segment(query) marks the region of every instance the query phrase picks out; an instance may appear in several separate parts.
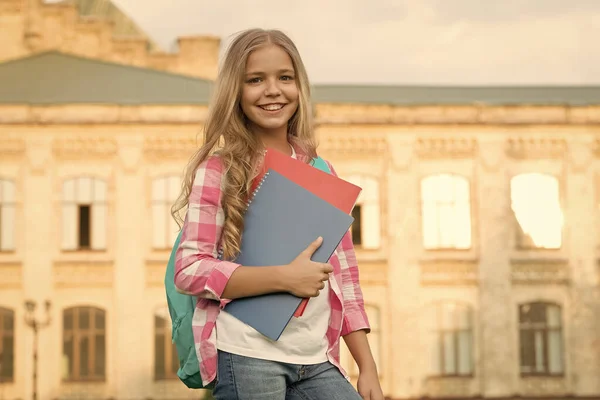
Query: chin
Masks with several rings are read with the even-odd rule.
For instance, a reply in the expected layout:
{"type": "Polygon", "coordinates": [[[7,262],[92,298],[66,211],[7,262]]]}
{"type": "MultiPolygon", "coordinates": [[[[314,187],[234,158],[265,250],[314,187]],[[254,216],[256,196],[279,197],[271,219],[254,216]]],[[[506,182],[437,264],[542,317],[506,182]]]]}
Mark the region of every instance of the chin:
{"type": "Polygon", "coordinates": [[[286,127],[287,126],[287,122],[284,123],[279,121],[263,121],[259,120],[255,122],[255,125],[265,130],[279,130],[286,127]]]}

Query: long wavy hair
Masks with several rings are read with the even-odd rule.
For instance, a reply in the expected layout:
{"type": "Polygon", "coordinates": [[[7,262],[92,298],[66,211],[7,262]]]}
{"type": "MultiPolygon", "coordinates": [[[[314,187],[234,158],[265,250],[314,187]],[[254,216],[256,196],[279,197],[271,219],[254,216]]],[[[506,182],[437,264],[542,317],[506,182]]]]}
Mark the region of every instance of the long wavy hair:
{"type": "Polygon", "coordinates": [[[224,167],[225,179],[222,203],[225,219],[220,241],[224,259],[232,259],[239,255],[246,203],[252,182],[257,173],[259,164],[262,160],[262,142],[248,129],[248,120],[241,109],[240,100],[247,59],[252,52],[263,46],[271,44],[279,46],[290,56],[294,68],[299,95],[298,108],[288,123],[288,140],[294,145],[300,148],[310,161],[316,154],[316,142],[313,129],[309,79],[306,70],[296,46],[288,36],[279,30],[250,29],[240,33],[233,39],[226,52],[217,77],[207,119],[204,128],[202,145],[192,156],[185,170],[181,193],[171,209],[173,217],[181,228],[183,221],[180,211],[187,207],[196,171],[200,165],[212,155],[218,154],[224,167]]]}

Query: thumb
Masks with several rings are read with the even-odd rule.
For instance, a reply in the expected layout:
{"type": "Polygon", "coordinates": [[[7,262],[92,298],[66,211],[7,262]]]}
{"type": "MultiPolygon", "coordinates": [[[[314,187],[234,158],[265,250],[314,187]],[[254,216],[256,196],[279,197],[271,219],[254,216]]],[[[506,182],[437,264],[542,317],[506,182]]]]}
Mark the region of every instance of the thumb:
{"type": "Polygon", "coordinates": [[[306,252],[308,255],[312,255],[320,246],[321,245],[323,240],[322,237],[319,237],[314,241],[307,247],[306,252]]]}

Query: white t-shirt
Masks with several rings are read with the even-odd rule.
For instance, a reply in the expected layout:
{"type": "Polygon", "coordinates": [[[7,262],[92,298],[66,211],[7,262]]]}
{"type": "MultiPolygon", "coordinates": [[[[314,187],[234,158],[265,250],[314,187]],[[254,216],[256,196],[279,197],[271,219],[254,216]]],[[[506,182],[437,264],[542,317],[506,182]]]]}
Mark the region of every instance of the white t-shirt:
{"type": "MultiPolygon", "coordinates": [[[[329,282],[325,282],[325,287],[320,292],[318,296],[310,298],[302,316],[297,318],[293,316],[278,340],[274,341],[264,336],[253,328],[240,321],[223,310],[221,310],[216,322],[217,349],[238,355],[287,363],[307,365],[327,362],[327,351],[328,345],[326,334],[328,328],[330,315],[329,282]]],[[[297,157],[292,147],[292,157],[297,157]]]]}

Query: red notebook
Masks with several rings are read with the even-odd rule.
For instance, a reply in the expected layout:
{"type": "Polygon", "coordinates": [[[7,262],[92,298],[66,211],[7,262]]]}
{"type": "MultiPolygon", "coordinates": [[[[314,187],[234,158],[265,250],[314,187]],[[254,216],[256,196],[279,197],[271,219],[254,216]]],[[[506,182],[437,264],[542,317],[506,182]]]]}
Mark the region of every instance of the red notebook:
{"type": "MultiPolygon", "coordinates": [[[[261,171],[255,181],[255,185],[269,169],[272,169],[339,209],[350,214],[355,205],[359,195],[362,189],[361,188],[342,179],[289,156],[273,149],[269,149],[266,154],[261,171]]],[[[302,315],[307,305],[308,299],[303,299],[293,316],[298,317],[302,315]]]]}

